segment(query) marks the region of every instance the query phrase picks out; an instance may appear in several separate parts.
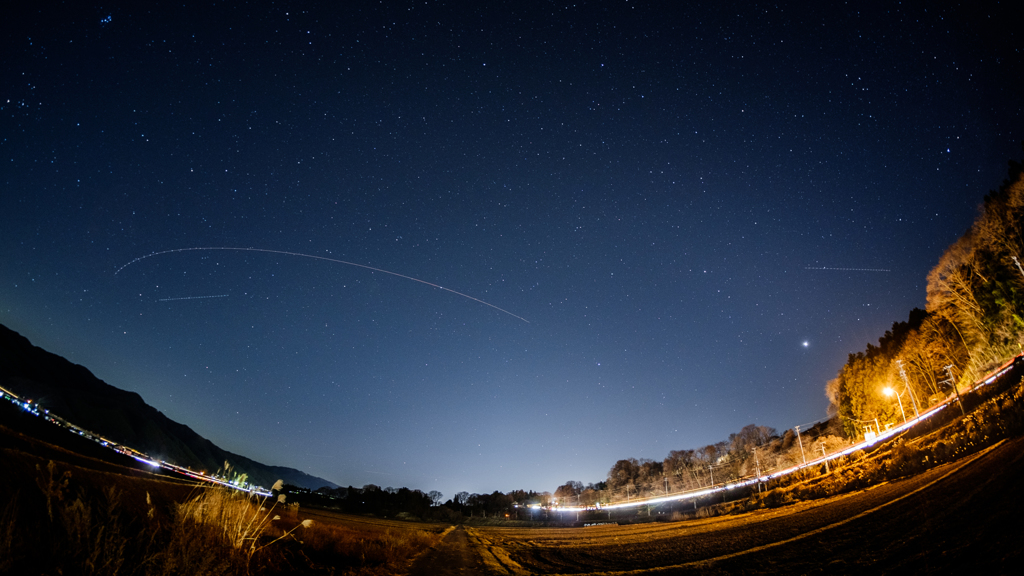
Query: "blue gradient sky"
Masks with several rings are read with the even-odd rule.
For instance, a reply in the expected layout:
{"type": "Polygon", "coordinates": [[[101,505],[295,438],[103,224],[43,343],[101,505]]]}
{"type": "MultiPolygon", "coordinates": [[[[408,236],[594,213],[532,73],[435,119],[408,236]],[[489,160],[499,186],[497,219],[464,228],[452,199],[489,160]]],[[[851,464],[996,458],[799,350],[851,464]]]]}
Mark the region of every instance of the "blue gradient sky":
{"type": "Polygon", "coordinates": [[[599,481],[619,457],[663,458],[670,451],[718,442],[750,422],[783,429],[825,417],[824,386],[847,358],[924,302],[925,275],[947,246],[969,226],[985,193],[999,184],[1023,140],[1020,33],[1007,2],[953,9],[900,4],[783,6],[742,3],[470,3],[418,1],[324,5],[294,2],[207,6],[176,3],[24,4],[5,16],[0,111],[0,321],[43,347],[88,367],[109,384],[139,392],[149,403],[225,448],[270,464],[295,467],[340,483],[460,491],[553,490],[566,480],[599,481]],[[150,254],[189,247],[250,247],[347,261],[407,276],[479,299],[511,314],[420,282],[345,264],[268,252],[206,250],[150,254]]]}

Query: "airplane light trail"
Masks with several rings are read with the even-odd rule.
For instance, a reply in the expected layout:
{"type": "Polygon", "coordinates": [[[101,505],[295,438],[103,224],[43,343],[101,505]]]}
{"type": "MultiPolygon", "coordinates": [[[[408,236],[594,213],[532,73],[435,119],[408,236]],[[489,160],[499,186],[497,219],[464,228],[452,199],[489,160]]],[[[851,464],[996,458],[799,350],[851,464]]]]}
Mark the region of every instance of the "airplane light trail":
{"type": "Polygon", "coordinates": [[[196,296],[185,297],[165,298],[156,300],[159,302],[163,302],[183,300],[194,300],[198,299],[219,298],[228,297],[228,294],[224,294],[222,295],[196,296]]]}
{"type": "Polygon", "coordinates": [[[314,259],[358,267],[395,276],[427,285],[474,301],[495,309],[530,324],[530,322],[524,318],[480,299],[424,280],[394,272],[366,265],[320,256],[302,253],[249,247],[192,247],[160,251],[136,258],[117,269],[114,274],[116,275],[128,266],[145,259],[164,254],[194,251],[243,251],[267,253],[314,259]]]}
{"type": "Polygon", "coordinates": [[[888,269],[860,268],[829,267],[805,267],[805,270],[820,270],[843,271],[854,271],[877,272],[892,272],[888,269]]]}

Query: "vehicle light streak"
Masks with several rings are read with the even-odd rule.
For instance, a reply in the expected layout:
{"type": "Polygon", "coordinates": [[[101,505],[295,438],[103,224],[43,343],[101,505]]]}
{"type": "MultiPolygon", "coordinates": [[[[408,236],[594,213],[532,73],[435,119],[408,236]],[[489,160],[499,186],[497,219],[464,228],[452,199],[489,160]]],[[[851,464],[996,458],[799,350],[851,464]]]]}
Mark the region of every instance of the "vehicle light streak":
{"type": "Polygon", "coordinates": [[[0,398],[7,400],[26,411],[43,418],[48,422],[64,429],[70,433],[92,440],[104,447],[134,459],[139,462],[153,468],[160,468],[198,480],[213,483],[232,489],[244,491],[264,497],[271,497],[272,493],[264,488],[247,484],[243,486],[225,481],[217,477],[195,472],[184,467],[160,460],[153,459],[145,454],[125,445],[117,443],[91,431],[81,428],[46,409],[39,409],[38,404],[29,399],[23,399],[13,392],[0,386],[0,398]]]}
{"type": "MultiPolygon", "coordinates": [[[[947,408],[951,402],[957,401],[955,397],[950,397],[914,418],[881,433],[873,439],[864,441],[828,455],[770,474],[758,477],[750,477],[734,482],[693,491],[640,500],[602,505],[598,505],[596,509],[606,510],[645,506],[695,499],[715,493],[765,482],[788,475],[802,469],[820,464],[852,453],[893,437],[907,430],[947,408]]],[[[995,381],[1011,369],[1015,363],[1024,359],[1024,353],[1012,358],[986,377],[969,388],[966,392],[972,392],[995,381]]],[[[578,512],[594,510],[594,506],[558,506],[548,508],[553,512],[578,512]]]]}

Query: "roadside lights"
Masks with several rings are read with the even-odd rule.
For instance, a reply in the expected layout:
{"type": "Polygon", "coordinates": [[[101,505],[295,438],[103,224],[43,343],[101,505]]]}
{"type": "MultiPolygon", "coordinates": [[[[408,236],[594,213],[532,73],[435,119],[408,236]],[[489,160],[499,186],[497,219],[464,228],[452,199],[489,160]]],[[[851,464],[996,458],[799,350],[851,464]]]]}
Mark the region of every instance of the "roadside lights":
{"type": "Polygon", "coordinates": [[[883,393],[888,396],[892,396],[895,395],[899,404],[901,411],[901,413],[903,416],[905,424],[907,420],[902,404],[899,393],[894,390],[890,387],[886,387],[883,389],[883,393]]]}

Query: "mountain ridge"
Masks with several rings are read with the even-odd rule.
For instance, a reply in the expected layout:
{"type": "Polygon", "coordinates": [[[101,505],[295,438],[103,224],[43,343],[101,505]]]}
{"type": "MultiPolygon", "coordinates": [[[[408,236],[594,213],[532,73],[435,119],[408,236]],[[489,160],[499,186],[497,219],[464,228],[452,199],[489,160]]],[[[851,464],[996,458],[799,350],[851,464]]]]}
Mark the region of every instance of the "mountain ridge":
{"type": "Polygon", "coordinates": [[[268,465],[222,449],[187,426],[171,419],[149,404],[137,393],[115,387],[98,378],[87,368],[34,345],[25,337],[0,323],[0,385],[20,396],[33,399],[43,407],[80,427],[145,453],[152,457],[193,469],[211,472],[218,470],[227,462],[235,474],[247,474],[249,482],[266,487],[272,486],[279,478],[286,483],[314,490],[325,486],[336,488],[337,484],[290,467],[268,465]]]}

